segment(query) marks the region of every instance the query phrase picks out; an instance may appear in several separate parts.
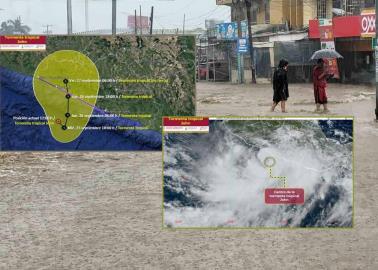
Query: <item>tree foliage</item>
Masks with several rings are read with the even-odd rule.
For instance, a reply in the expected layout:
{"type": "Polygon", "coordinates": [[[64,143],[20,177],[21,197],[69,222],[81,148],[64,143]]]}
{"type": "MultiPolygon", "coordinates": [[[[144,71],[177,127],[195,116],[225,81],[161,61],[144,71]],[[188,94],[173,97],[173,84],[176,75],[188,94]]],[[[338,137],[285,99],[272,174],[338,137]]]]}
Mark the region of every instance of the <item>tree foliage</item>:
{"type": "Polygon", "coordinates": [[[23,24],[21,18],[22,17],[18,17],[14,20],[9,20],[1,23],[0,34],[4,35],[4,34],[8,35],[19,34],[29,34],[31,30],[32,29],[28,26],[23,24]]]}

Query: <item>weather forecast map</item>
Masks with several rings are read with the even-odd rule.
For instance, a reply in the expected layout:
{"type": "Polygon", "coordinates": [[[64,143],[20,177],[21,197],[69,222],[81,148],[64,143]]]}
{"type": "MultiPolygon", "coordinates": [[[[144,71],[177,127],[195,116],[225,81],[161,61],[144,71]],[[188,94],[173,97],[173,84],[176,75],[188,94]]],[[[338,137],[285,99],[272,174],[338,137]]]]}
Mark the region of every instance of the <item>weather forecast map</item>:
{"type": "Polygon", "coordinates": [[[179,117],[174,119],[165,119],[163,149],[164,153],[163,184],[163,215],[165,227],[184,228],[194,228],[215,227],[234,228],[335,227],[353,227],[353,118],[324,119],[320,118],[278,118],[274,119],[228,118],[199,118],[183,119],[179,117]]]}
{"type": "Polygon", "coordinates": [[[52,135],[56,140],[64,143],[74,141],[81,133],[88,122],[96,102],[99,89],[99,73],[94,63],[87,57],[79,52],[73,51],[64,51],[55,52],[44,59],[37,68],[33,78],[33,87],[35,95],[39,103],[43,108],[47,118],[53,120],[48,122],[52,135]]]}
{"type": "Polygon", "coordinates": [[[1,37],[2,39],[22,43],[12,52],[12,47],[0,53],[1,121],[0,150],[161,150],[161,117],[165,115],[195,115],[195,74],[194,37],[184,36],[157,36],[149,37],[127,36],[50,36],[46,37],[20,36],[1,37]],[[45,43],[44,49],[36,51],[23,44],[30,42],[45,43]]]}

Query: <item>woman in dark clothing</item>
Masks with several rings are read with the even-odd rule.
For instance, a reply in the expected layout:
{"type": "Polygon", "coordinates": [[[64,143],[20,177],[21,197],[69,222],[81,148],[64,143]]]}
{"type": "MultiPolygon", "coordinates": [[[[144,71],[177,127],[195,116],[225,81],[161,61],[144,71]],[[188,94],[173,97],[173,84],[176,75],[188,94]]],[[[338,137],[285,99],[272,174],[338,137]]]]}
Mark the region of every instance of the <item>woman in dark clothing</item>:
{"type": "Polygon", "coordinates": [[[288,61],[281,59],[279,63],[278,69],[274,72],[273,77],[273,103],[271,109],[272,113],[274,111],[277,105],[281,102],[281,108],[282,112],[286,112],[285,104],[288,98],[289,98],[288,81],[287,79],[288,61]]]}

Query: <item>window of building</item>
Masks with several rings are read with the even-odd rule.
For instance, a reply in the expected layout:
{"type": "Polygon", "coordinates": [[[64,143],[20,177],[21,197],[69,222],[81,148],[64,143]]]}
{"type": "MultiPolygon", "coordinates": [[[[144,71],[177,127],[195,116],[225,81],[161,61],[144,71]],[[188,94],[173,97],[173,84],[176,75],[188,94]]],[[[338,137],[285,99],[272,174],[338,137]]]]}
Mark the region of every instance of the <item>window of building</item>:
{"type": "Polygon", "coordinates": [[[366,8],[370,9],[375,8],[375,0],[333,0],[333,15],[336,16],[353,16],[360,15],[362,10],[366,8]]]}
{"type": "Polygon", "coordinates": [[[375,0],[365,0],[364,3],[364,8],[374,8],[375,6],[375,0]]]}
{"type": "Polygon", "coordinates": [[[346,15],[350,15],[351,16],[356,15],[360,15],[361,11],[361,6],[362,4],[360,0],[346,0],[344,3],[344,5],[346,5],[345,9],[346,11],[346,15]]]}
{"type": "Polygon", "coordinates": [[[327,18],[327,1],[325,0],[318,0],[317,3],[317,17],[318,19],[322,19],[327,18]]]}

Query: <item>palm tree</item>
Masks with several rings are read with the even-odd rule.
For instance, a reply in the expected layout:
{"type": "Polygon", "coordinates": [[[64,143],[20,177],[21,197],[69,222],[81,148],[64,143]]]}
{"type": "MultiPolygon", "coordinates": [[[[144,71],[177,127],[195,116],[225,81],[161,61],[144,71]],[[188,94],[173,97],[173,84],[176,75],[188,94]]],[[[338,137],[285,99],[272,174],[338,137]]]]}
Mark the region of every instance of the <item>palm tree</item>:
{"type": "Polygon", "coordinates": [[[7,24],[7,22],[3,22],[1,23],[0,34],[12,34],[14,32],[14,28],[10,25],[7,24]]]}
{"type": "Polygon", "coordinates": [[[22,24],[21,17],[19,17],[14,20],[9,20],[6,22],[2,22],[1,24],[0,33],[3,34],[30,34],[28,33],[32,30],[31,29],[29,26],[22,24]]]}
{"type": "Polygon", "coordinates": [[[14,33],[12,34],[28,34],[31,30],[31,28],[29,26],[25,25],[22,24],[21,17],[19,17],[15,20],[9,20],[8,23],[9,24],[14,27],[14,33]]]}

